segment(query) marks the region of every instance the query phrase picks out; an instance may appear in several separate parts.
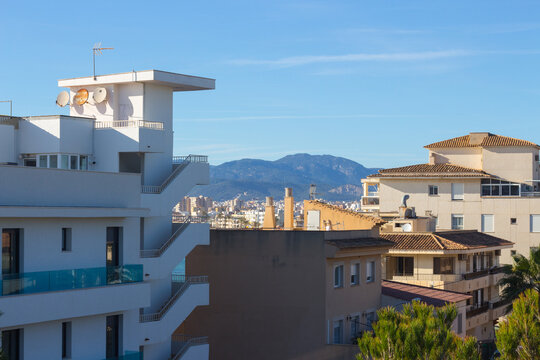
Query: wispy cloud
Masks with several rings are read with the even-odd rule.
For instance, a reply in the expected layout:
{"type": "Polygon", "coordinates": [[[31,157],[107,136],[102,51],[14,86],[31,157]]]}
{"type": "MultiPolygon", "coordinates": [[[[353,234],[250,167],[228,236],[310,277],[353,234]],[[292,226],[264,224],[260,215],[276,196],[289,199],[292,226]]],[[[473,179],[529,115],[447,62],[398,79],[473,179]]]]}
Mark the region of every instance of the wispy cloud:
{"type": "Polygon", "coordinates": [[[371,118],[407,118],[416,117],[418,116],[400,115],[368,114],[354,114],[352,115],[266,115],[262,116],[258,115],[250,116],[226,117],[197,118],[179,119],[175,119],[175,121],[184,122],[218,122],[241,121],[264,120],[283,120],[326,119],[348,119],[371,118]]]}
{"type": "Polygon", "coordinates": [[[231,60],[230,63],[236,65],[268,65],[273,66],[288,67],[313,64],[328,63],[361,62],[402,62],[434,60],[438,59],[460,57],[466,56],[472,54],[468,51],[462,50],[444,50],[440,51],[407,52],[393,53],[363,53],[339,55],[326,55],[304,56],[287,57],[279,59],[271,60],[241,59],[231,60]]]}

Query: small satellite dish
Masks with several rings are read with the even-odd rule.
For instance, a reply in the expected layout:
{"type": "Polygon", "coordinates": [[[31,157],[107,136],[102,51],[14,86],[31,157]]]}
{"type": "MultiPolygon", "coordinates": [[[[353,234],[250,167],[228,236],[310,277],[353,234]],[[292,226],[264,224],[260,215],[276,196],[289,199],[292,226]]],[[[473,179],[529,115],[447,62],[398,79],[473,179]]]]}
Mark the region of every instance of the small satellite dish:
{"type": "Polygon", "coordinates": [[[82,105],[86,103],[88,99],[89,95],[88,90],[84,89],[79,89],[81,90],[78,90],[73,99],[73,102],[78,105],[82,105]]]}
{"type": "Polygon", "coordinates": [[[107,92],[106,88],[102,87],[99,87],[95,89],[93,93],[93,99],[95,102],[96,103],[101,103],[106,100],[107,96],[107,92]]]}
{"type": "Polygon", "coordinates": [[[411,232],[412,230],[412,225],[409,223],[405,224],[402,227],[403,232],[411,232]]]}
{"type": "Polygon", "coordinates": [[[69,93],[66,91],[61,91],[58,95],[56,100],[56,104],[61,107],[62,107],[66,106],[69,102],[69,93]]]}

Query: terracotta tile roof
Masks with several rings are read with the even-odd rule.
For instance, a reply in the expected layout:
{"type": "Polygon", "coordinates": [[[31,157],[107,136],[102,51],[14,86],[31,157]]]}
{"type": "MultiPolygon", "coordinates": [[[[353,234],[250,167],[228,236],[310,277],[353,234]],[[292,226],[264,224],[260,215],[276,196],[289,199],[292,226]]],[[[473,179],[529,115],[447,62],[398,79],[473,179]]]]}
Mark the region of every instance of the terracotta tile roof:
{"type": "Polygon", "coordinates": [[[470,143],[470,135],[467,135],[450,139],[437,142],[424,146],[426,148],[450,148],[473,147],[499,147],[503,146],[514,147],[531,147],[540,148],[540,146],[532,142],[524,140],[503,136],[488,133],[481,143],[477,145],[470,143]]]}
{"type": "Polygon", "coordinates": [[[430,305],[437,306],[435,307],[443,306],[447,303],[456,303],[461,301],[465,301],[472,298],[473,296],[462,293],[451,291],[427,287],[402,283],[392,281],[382,280],[382,294],[407,301],[410,301],[416,298],[420,298],[420,300],[430,305]]]}
{"type": "Polygon", "coordinates": [[[466,250],[486,248],[491,247],[510,246],[514,243],[474,230],[452,230],[445,231],[418,233],[381,233],[380,237],[394,242],[393,250],[466,250]]]}
{"type": "Polygon", "coordinates": [[[375,215],[369,215],[354,211],[350,210],[343,209],[334,205],[328,204],[318,200],[304,200],[308,204],[313,204],[326,209],[334,211],[339,212],[346,215],[350,215],[371,221],[375,225],[386,223],[386,221],[379,217],[375,215]]]}
{"type": "Polygon", "coordinates": [[[402,167],[385,169],[381,169],[378,174],[369,175],[368,177],[412,177],[410,176],[419,177],[490,177],[490,175],[481,170],[454,165],[445,163],[446,164],[423,164],[411,165],[402,167]]]}
{"type": "Polygon", "coordinates": [[[369,247],[384,247],[388,248],[393,246],[394,244],[393,242],[382,238],[358,238],[356,239],[352,239],[330,240],[326,240],[326,244],[327,243],[340,249],[349,249],[369,247]]]}

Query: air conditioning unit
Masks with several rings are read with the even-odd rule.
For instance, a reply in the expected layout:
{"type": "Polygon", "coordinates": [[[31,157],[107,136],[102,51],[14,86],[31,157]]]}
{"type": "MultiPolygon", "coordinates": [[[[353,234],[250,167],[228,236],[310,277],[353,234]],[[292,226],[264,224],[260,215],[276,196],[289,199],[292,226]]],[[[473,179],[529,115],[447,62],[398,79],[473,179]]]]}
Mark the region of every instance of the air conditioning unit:
{"type": "Polygon", "coordinates": [[[468,257],[468,255],[466,254],[458,254],[458,261],[467,261],[468,257]]]}

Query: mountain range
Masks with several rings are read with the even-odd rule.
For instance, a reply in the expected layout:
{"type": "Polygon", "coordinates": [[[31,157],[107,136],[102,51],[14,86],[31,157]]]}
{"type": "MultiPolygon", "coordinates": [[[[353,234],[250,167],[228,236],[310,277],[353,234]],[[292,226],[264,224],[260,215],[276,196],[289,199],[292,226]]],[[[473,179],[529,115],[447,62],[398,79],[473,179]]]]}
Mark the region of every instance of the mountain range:
{"type": "Polygon", "coordinates": [[[263,199],[267,196],[272,196],[277,200],[284,197],[284,187],[293,187],[293,196],[298,200],[309,198],[309,184],[317,184],[317,197],[330,201],[343,200],[359,200],[362,191],[361,179],[378,171],[378,168],[367,168],[356,162],[345,158],[326,155],[293,154],[274,161],[270,161],[255,159],[243,159],[224,163],[220,165],[210,167],[210,185],[197,187],[192,191],[191,196],[200,195],[208,196],[217,201],[232,199],[239,197],[244,200],[263,199]]]}

